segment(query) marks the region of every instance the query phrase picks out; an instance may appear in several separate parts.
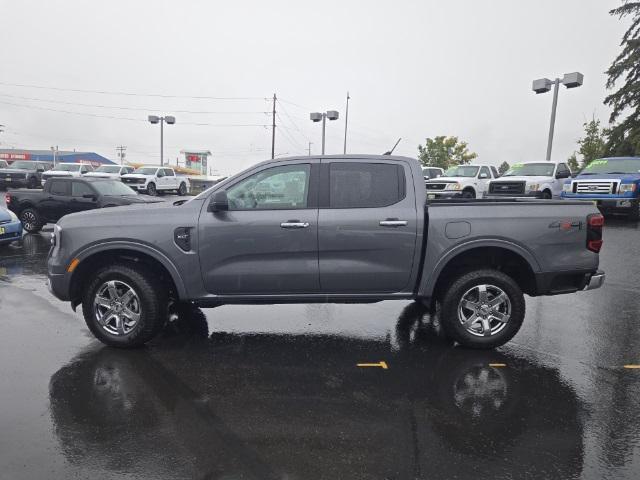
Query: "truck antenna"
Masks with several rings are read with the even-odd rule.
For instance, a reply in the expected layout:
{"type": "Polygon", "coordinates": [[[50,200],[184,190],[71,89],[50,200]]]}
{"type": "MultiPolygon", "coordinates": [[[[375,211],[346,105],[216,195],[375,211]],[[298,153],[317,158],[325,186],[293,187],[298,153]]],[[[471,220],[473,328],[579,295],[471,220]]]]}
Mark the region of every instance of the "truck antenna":
{"type": "Polygon", "coordinates": [[[403,138],[399,138],[395,144],[392,149],[384,153],[383,155],[392,155],[394,150],[402,139],[403,138]]]}

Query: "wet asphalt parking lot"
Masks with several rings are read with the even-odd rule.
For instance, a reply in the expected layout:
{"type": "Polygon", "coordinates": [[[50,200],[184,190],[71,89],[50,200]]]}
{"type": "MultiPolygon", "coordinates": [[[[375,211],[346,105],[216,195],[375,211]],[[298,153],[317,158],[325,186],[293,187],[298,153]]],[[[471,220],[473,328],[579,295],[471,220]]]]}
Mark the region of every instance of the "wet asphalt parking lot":
{"type": "Polygon", "coordinates": [[[48,233],[25,236],[23,242],[0,249],[0,478],[255,479],[396,479],[480,478],[637,479],[640,475],[640,369],[627,368],[640,364],[640,225],[608,218],[600,266],[607,272],[607,283],[599,290],[555,297],[527,298],[527,315],[522,329],[511,343],[494,351],[472,351],[454,347],[442,339],[426,313],[417,304],[391,301],[368,305],[225,306],[199,312],[170,323],[161,336],[145,349],[123,351],[105,347],[90,335],[81,316],[51,296],[45,286],[48,233]],[[364,362],[382,366],[357,367],[364,362]]]}

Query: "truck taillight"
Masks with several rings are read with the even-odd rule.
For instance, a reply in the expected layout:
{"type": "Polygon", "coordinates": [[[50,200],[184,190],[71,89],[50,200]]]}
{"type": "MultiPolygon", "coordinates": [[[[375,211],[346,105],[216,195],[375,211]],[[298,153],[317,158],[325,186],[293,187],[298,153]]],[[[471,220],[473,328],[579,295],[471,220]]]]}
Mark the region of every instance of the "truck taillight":
{"type": "Polygon", "coordinates": [[[11,200],[11,196],[7,193],[5,195],[5,204],[7,205],[9,204],[11,200]]]}
{"type": "Polygon", "coordinates": [[[604,217],[600,214],[590,214],[587,218],[587,249],[596,253],[600,252],[603,242],[603,235],[604,217]]]}

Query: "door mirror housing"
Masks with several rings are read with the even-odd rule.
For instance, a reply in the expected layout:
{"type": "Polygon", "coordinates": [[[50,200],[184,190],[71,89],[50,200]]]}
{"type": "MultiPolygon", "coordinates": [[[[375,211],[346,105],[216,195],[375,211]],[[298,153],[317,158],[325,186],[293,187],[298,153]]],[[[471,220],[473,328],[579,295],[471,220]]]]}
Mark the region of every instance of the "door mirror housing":
{"type": "Polygon", "coordinates": [[[558,172],[555,177],[558,179],[570,178],[570,174],[567,172],[558,172]]]}
{"type": "Polygon", "coordinates": [[[227,194],[225,190],[219,190],[214,193],[209,203],[208,207],[208,211],[210,212],[229,211],[229,206],[227,194]]]}
{"type": "Polygon", "coordinates": [[[85,194],[84,193],[83,198],[88,199],[92,199],[90,200],[96,201],[97,199],[97,195],[93,194],[85,194]]]}

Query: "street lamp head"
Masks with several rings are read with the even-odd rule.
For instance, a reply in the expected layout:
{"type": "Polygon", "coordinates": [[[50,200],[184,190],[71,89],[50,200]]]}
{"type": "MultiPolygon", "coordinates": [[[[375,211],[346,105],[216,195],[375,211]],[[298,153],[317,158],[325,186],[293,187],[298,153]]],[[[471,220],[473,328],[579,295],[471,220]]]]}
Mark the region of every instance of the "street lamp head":
{"type": "Polygon", "coordinates": [[[318,122],[322,120],[322,114],[318,112],[312,112],[314,113],[310,113],[310,119],[314,122],[318,122]]]}
{"type": "Polygon", "coordinates": [[[565,74],[564,75],[562,82],[567,88],[575,88],[581,86],[583,83],[583,75],[579,72],[574,72],[565,74]]]}
{"type": "Polygon", "coordinates": [[[553,83],[552,81],[546,78],[542,78],[542,79],[533,80],[532,89],[536,94],[544,93],[549,92],[553,83]]]}
{"type": "Polygon", "coordinates": [[[175,124],[176,121],[174,116],[165,116],[165,122],[168,124],[175,124]]]}
{"type": "Polygon", "coordinates": [[[155,124],[159,123],[160,120],[158,116],[153,115],[149,115],[148,117],[148,121],[153,124],[155,124]]]}
{"type": "Polygon", "coordinates": [[[330,120],[337,120],[339,117],[339,112],[334,110],[331,110],[326,112],[327,118],[330,120]]]}

